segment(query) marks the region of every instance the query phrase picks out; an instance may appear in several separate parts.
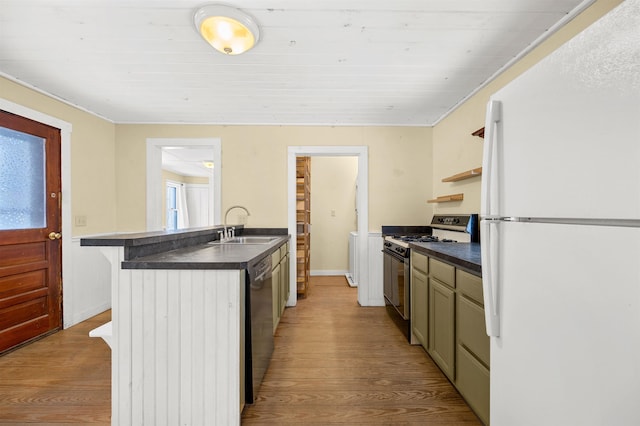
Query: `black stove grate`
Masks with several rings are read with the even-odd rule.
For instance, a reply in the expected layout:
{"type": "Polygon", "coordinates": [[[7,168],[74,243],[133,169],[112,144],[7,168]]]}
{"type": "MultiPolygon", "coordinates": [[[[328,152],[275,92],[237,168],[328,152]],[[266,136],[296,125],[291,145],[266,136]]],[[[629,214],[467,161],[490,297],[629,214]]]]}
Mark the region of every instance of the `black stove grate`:
{"type": "Polygon", "coordinates": [[[438,242],[439,238],[435,236],[427,235],[423,236],[400,236],[398,239],[405,242],[438,242]]]}

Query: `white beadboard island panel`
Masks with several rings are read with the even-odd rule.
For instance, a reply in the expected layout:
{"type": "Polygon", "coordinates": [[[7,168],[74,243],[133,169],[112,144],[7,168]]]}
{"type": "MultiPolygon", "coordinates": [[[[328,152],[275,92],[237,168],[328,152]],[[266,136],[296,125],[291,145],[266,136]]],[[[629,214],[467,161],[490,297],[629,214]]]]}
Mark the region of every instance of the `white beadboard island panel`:
{"type": "Polygon", "coordinates": [[[119,269],[124,253],[122,247],[102,247],[103,253],[112,261],[113,333],[112,366],[112,425],[239,425],[241,409],[240,385],[242,360],[241,343],[244,312],[244,270],[187,270],[119,269]]]}

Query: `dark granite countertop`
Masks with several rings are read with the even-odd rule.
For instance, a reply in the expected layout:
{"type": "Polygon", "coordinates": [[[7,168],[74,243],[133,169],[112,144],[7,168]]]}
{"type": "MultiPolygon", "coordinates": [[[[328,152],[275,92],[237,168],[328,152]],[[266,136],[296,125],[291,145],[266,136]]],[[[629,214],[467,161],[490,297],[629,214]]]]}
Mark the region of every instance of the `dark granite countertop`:
{"type": "Polygon", "coordinates": [[[233,225],[237,236],[277,236],[277,239],[268,244],[208,244],[219,239],[218,231],[223,230],[224,226],[218,226],[202,228],[191,228],[183,230],[112,234],[108,235],[81,238],[81,246],[109,246],[124,247],[124,260],[122,264],[122,269],[246,269],[248,265],[269,255],[289,239],[288,230],[284,228],[245,228],[241,225],[233,225]]]}
{"type": "Polygon", "coordinates": [[[149,255],[122,262],[122,269],[243,269],[247,269],[249,265],[270,255],[289,239],[288,235],[280,237],[268,244],[215,244],[207,243],[149,255]]]}
{"type": "Polygon", "coordinates": [[[414,242],[410,242],[409,247],[417,252],[446,262],[477,276],[481,276],[481,252],[479,243],[455,243],[433,242],[426,243],[414,242]]]}
{"type": "Polygon", "coordinates": [[[131,233],[120,233],[105,235],[86,237],[81,238],[81,246],[137,246],[160,243],[188,238],[205,236],[213,239],[217,232],[225,228],[218,226],[215,227],[192,228],[170,231],[135,232],[131,233]]]}

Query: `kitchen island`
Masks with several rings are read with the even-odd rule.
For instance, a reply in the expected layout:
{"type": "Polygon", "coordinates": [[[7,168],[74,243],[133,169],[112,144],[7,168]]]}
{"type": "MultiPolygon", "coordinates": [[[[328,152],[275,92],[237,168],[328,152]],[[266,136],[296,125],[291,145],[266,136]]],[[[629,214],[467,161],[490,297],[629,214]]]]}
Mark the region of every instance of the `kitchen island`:
{"type": "Polygon", "coordinates": [[[237,229],[238,236],[269,235],[276,237],[261,244],[227,244],[218,242],[221,226],[170,232],[157,232],[130,234],[119,234],[81,239],[81,246],[98,246],[111,263],[112,301],[112,425],[228,425],[239,424],[245,393],[244,385],[246,300],[247,271],[252,264],[268,257],[289,240],[286,229],[237,229]]]}

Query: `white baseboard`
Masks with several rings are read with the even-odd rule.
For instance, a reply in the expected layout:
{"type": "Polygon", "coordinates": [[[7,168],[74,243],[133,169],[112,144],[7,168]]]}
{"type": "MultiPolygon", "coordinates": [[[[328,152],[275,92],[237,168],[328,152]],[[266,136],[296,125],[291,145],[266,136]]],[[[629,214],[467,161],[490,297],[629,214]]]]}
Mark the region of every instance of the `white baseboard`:
{"type": "Polygon", "coordinates": [[[351,273],[347,272],[345,275],[345,276],[350,287],[357,287],[358,285],[354,280],[351,273]]]}
{"type": "Polygon", "coordinates": [[[73,317],[73,324],[77,324],[90,318],[94,316],[104,312],[107,310],[111,309],[111,304],[112,303],[108,302],[85,310],[81,312],[76,313],[73,317]]]}

